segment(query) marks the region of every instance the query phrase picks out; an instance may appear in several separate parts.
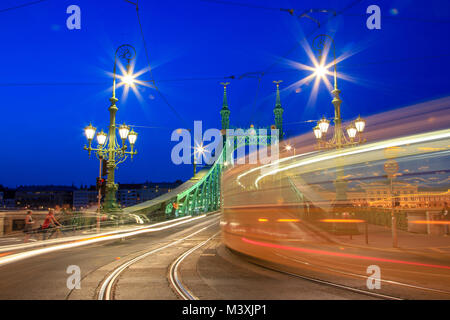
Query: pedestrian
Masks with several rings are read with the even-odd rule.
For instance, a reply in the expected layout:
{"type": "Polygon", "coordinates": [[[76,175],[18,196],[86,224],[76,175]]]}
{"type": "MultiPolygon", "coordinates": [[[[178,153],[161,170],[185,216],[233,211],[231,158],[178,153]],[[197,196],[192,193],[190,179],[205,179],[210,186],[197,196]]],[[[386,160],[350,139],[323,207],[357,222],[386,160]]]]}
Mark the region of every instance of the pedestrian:
{"type": "Polygon", "coordinates": [[[49,240],[55,231],[59,234],[60,234],[60,230],[58,229],[62,226],[61,225],[54,216],[54,209],[49,209],[49,213],[47,214],[43,224],[42,224],[41,228],[43,231],[43,240],[46,240],[46,235],[48,232],[52,232],[51,233],[48,238],[49,240]]]}
{"type": "Polygon", "coordinates": [[[25,232],[24,243],[27,243],[30,237],[32,231],[32,227],[35,222],[32,217],[32,211],[30,210],[28,210],[25,219],[25,225],[23,230],[24,234],[25,232]]]}
{"type": "Polygon", "coordinates": [[[450,215],[448,206],[447,205],[445,202],[444,207],[441,212],[441,220],[443,220],[444,226],[444,236],[448,236],[449,234],[449,233],[450,215]]]}

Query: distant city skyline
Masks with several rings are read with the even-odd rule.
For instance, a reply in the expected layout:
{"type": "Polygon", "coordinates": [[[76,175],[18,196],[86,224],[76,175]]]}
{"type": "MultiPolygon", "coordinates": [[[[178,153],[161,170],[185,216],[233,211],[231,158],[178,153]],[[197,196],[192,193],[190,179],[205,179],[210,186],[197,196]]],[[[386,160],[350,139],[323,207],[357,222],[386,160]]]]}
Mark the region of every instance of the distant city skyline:
{"type": "MultiPolygon", "coordinates": [[[[70,187],[81,188],[86,186],[91,187],[91,186],[95,187],[95,183],[91,184],[78,184],[80,185],[72,184],[33,184],[27,185],[7,186],[0,183],[0,191],[3,189],[16,189],[22,187],[70,187]]],[[[182,183],[182,180],[178,179],[174,181],[159,181],[151,182],[153,181],[137,182],[117,182],[119,186],[132,185],[152,185],[178,183],[182,183]]]]}

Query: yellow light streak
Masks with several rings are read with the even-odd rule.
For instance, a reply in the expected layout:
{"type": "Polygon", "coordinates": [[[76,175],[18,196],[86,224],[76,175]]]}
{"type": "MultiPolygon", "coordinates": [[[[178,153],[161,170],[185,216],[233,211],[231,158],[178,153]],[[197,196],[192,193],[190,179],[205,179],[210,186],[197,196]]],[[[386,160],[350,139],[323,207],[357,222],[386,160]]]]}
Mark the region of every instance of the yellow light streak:
{"type": "MultiPolygon", "coordinates": [[[[267,172],[261,175],[256,179],[254,183],[257,189],[259,181],[267,176],[276,174],[288,170],[320,162],[321,161],[332,160],[341,157],[345,157],[378,150],[382,150],[386,148],[411,144],[421,143],[436,140],[447,138],[450,138],[450,128],[433,132],[394,139],[386,141],[373,143],[361,146],[351,149],[346,149],[329,152],[328,154],[320,155],[306,159],[290,165],[288,165],[282,168],[278,168],[267,172]]],[[[277,166],[279,161],[276,161],[271,164],[277,166]]]]}
{"type": "Polygon", "coordinates": [[[355,219],[322,219],[321,222],[334,223],[361,223],[365,222],[365,220],[355,219]]]}
{"type": "Polygon", "coordinates": [[[418,224],[425,224],[446,225],[450,225],[450,221],[431,221],[421,220],[418,220],[414,221],[410,221],[411,223],[418,224]]]}

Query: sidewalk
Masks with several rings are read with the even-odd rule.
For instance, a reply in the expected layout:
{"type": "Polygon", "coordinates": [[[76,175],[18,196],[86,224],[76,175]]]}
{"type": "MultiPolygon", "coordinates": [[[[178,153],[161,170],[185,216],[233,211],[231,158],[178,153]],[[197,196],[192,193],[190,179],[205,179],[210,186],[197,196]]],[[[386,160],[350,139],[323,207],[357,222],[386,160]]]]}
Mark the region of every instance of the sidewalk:
{"type": "Polygon", "coordinates": [[[371,224],[368,225],[368,244],[366,244],[365,228],[364,224],[358,224],[359,235],[335,235],[320,228],[315,224],[308,223],[309,227],[331,241],[341,245],[348,245],[366,248],[379,249],[384,251],[389,250],[400,250],[441,253],[442,254],[450,254],[450,236],[421,234],[397,230],[398,240],[398,248],[393,248],[392,232],[390,228],[371,224]]]}

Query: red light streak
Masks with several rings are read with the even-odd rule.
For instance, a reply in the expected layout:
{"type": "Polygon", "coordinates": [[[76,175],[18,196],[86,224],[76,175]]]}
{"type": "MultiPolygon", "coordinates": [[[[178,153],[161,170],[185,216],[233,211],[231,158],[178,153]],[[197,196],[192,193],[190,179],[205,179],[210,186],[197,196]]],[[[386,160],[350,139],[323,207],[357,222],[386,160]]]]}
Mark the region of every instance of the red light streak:
{"type": "Polygon", "coordinates": [[[450,266],[434,265],[415,262],[406,261],[389,259],[372,257],[349,254],[336,252],[332,252],[321,250],[308,249],[304,248],[292,247],[263,242],[256,241],[252,240],[242,237],[242,241],[251,244],[264,247],[279,249],[284,250],[301,252],[317,254],[355,259],[375,261],[409,265],[427,267],[443,269],[447,269],[450,270],[450,266]]]}

